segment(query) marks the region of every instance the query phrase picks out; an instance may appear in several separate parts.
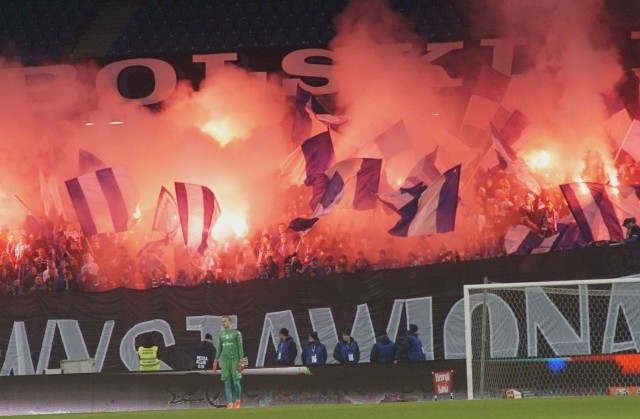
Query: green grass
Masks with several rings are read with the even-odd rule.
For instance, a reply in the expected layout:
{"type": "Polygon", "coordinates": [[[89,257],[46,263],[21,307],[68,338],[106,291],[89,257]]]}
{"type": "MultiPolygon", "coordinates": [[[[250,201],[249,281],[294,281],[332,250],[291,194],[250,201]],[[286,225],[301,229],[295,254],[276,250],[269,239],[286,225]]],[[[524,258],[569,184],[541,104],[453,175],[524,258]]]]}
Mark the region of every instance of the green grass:
{"type": "Polygon", "coordinates": [[[173,419],[225,418],[278,419],[323,419],[327,418],[370,419],[405,419],[418,418],[422,419],[439,418],[459,419],[457,418],[490,419],[507,418],[511,419],[524,418],[530,419],[541,418],[579,418],[583,419],[594,418],[614,418],[618,419],[631,418],[638,418],[640,414],[640,396],[603,397],[592,397],[551,398],[547,399],[538,398],[513,400],[486,400],[470,401],[462,400],[431,402],[417,402],[374,404],[343,404],[246,408],[231,410],[210,408],[206,409],[194,409],[155,411],[82,414],[48,415],[46,417],[77,419],[85,418],[96,419],[100,418],[173,419]]]}

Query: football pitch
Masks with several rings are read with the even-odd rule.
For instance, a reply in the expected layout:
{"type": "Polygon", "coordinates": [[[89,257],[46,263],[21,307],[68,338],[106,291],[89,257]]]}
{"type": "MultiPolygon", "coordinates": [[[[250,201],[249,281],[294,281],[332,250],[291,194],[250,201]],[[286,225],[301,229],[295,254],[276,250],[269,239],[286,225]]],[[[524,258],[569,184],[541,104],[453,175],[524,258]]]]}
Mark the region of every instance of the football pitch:
{"type": "Polygon", "coordinates": [[[193,419],[219,417],[262,419],[304,419],[345,417],[351,419],[379,419],[395,418],[400,419],[423,418],[472,418],[476,419],[519,418],[599,418],[637,418],[640,410],[640,398],[636,396],[602,396],[600,397],[578,397],[484,400],[470,401],[462,400],[431,402],[406,402],[371,404],[343,404],[245,408],[229,410],[217,408],[152,411],[138,411],[107,413],[79,414],[53,414],[46,417],[77,419],[86,418],[95,419],[99,418],[174,419],[193,419]]]}

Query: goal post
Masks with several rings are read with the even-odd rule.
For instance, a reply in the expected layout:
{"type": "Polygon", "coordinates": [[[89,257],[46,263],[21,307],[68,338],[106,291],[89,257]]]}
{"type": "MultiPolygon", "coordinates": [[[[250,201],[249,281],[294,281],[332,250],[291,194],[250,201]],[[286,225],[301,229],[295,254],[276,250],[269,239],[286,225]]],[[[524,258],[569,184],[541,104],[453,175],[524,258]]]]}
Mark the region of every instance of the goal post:
{"type": "Polygon", "coordinates": [[[617,391],[640,392],[640,277],[625,278],[513,283],[492,283],[465,285],[463,289],[467,380],[467,399],[510,397],[514,394],[543,397],[610,394],[617,391]]]}

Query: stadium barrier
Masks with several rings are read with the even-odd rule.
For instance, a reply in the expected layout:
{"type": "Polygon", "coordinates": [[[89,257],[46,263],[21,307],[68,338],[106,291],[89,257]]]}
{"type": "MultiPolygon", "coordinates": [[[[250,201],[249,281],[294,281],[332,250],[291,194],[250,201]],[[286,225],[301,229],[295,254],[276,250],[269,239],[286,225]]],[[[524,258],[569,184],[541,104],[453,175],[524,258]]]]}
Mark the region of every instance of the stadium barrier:
{"type": "MultiPolygon", "coordinates": [[[[77,413],[183,409],[224,407],[226,403],[223,384],[218,375],[212,372],[185,371],[177,372],[125,373],[121,374],[91,373],[40,375],[0,377],[0,392],[9,403],[4,403],[0,411],[2,415],[18,415],[56,413],[77,413]]],[[[461,371],[456,380],[456,387],[464,392],[466,384],[463,373],[464,361],[450,362],[428,362],[379,365],[369,364],[343,365],[327,365],[307,370],[303,367],[248,369],[243,374],[243,407],[329,403],[370,403],[433,400],[431,372],[446,369],[461,371]]]]}

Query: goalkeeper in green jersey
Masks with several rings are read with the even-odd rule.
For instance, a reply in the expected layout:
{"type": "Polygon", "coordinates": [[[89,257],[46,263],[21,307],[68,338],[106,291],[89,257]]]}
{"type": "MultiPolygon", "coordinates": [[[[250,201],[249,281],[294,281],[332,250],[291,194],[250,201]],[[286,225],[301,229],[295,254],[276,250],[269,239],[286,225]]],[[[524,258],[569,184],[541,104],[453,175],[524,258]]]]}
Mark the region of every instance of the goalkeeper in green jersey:
{"type": "Polygon", "coordinates": [[[228,409],[240,407],[241,393],[241,379],[245,364],[242,336],[238,330],[231,327],[231,320],[228,315],[224,315],[221,319],[223,329],[220,333],[219,338],[219,346],[217,354],[213,364],[213,370],[216,371],[220,366],[221,372],[221,379],[224,383],[228,409]]]}

